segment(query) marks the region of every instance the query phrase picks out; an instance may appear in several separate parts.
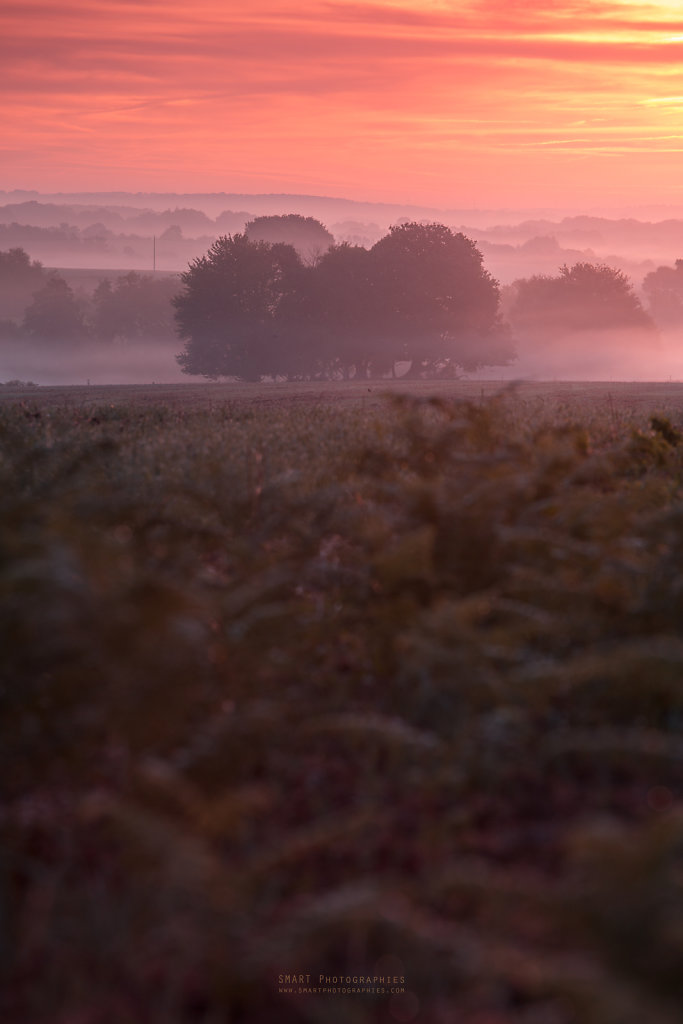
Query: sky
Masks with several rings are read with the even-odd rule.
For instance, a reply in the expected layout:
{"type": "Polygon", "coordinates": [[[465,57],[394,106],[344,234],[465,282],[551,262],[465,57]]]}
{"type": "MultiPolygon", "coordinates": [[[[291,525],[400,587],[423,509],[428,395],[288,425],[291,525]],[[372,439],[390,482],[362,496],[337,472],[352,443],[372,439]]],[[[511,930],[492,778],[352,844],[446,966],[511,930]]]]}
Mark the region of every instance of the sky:
{"type": "Polygon", "coordinates": [[[683,4],[577,0],[395,0],[391,2],[238,0],[3,0],[0,12],[0,189],[36,189],[40,191],[130,191],[299,193],[455,208],[526,208],[609,209],[655,203],[683,207],[683,4]]]}

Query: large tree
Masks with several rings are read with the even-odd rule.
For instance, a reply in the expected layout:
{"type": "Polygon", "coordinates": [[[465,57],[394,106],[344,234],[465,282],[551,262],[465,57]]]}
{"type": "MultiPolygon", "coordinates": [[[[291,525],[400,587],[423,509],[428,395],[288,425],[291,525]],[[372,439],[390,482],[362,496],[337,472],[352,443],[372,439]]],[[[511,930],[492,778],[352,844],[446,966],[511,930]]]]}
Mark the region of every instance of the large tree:
{"type": "Polygon", "coordinates": [[[243,234],[219,237],[206,254],[192,261],[182,277],[183,289],[173,300],[178,332],[186,347],[177,359],[184,372],[208,377],[231,376],[239,379],[255,381],[277,371],[282,358],[277,349],[283,343],[278,312],[284,295],[297,287],[303,269],[301,261],[294,248],[288,245],[251,241],[243,234]]]}
{"type": "Polygon", "coordinates": [[[308,271],[301,292],[287,302],[290,338],[304,344],[309,355],[308,366],[314,373],[346,378],[364,378],[391,370],[392,359],[383,349],[373,278],[373,262],[370,252],[363,247],[341,244],[327,250],[308,271]]]}
{"type": "Polygon", "coordinates": [[[175,299],[177,329],[186,346],[178,359],[185,372],[213,377],[228,376],[254,380],[269,374],[300,378],[363,377],[393,373],[397,361],[410,360],[413,375],[430,375],[509,362],[514,352],[498,313],[499,286],[482,266],[482,257],[472,241],[442,225],[408,223],[395,228],[369,251],[349,245],[333,246],[307,266],[290,245],[251,240],[244,234],[220,238],[206,255],[194,261],[182,277],[184,289],[175,299]]]}
{"type": "Polygon", "coordinates": [[[513,357],[512,348],[498,317],[499,285],[483,267],[483,258],[473,241],[441,224],[423,224],[410,222],[395,226],[372,249],[372,276],[379,331],[387,344],[395,346],[395,358],[411,360],[410,374],[414,376],[452,371],[457,367],[468,369],[507,362],[513,357]]]}

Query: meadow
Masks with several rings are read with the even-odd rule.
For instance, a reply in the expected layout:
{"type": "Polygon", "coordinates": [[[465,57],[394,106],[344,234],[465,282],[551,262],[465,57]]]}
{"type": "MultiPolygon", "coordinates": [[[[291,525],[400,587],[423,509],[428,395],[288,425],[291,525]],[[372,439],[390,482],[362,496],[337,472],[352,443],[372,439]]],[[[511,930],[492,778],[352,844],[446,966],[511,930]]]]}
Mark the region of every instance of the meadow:
{"type": "Polygon", "coordinates": [[[675,1024],[683,1007],[683,575],[683,385],[457,382],[364,384],[0,387],[0,601],[0,776],[2,783],[0,1018],[10,1024],[184,1024],[344,1022],[351,1024],[675,1024]]]}

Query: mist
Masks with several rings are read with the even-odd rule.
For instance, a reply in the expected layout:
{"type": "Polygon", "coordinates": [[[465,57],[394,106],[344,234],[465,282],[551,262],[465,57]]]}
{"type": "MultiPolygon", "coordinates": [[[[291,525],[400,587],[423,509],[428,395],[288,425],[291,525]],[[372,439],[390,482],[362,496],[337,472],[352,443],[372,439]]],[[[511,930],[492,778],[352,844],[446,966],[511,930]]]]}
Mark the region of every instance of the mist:
{"type": "MultiPolygon", "coordinates": [[[[683,382],[683,330],[664,333],[656,349],[632,345],[617,332],[604,332],[604,337],[590,340],[567,337],[562,344],[545,347],[517,342],[517,358],[507,366],[487,367],[478,371],[461,374],[464,380],[525,380],[622,381],[645,382],[664,381],[683,382]]],[[[121,351],[74,352],[65,347],[59,352],[52,347],[9,351],[5,348],[0,355],[0,383],[15,380],[30,381],[38,385],[70,385],[202,383],[203,378],[183,375],[172,351],[160,351],[157,344],[148,344],[121,351]]],[[[407,364],[397,365],[398,376],[407,369],[407,364]]]]}
{"type": "Polygon", "coordinates": [[[516,340],[517,357],[510,365],[501,367],[488,367],[466,376],[474,380],[554,380],[610,382],[683,382],[683,329],[663,332],[657,342],[649,345],[635,339],[626,331],[610,331],[594,332],[589,338],[571,335],[543,344],[522,340],[516,340]]]}
{"type": "Polygon", "coordinates": [[[680,240],[683,235],[683,209],[651,208],[581,212],[558,209],[447,209],[409,204],[372,203],[324,196],[172,193],[43,193],[18,191],[0,193],[0,250],[21,246],[47,266],[60,268],[180,272],[190,260],[202,255],[219,235],[242,231],[246,223],[258,216],[296,213],[317,218],[328,227],[337,241],[370,247],[394,224],[406,220],[443,223],[475,240],[491,272],[503,285],[533,273],[554,273],[560,265],[579,259],[604,260],[631,275],[637,287],[645,274],[664,262],[671,262],[680,255],[680,240]]]}
{"type": "Polygon", "coordinates": [[[39,385],[159,384],[188,382],[188,377],[183,374],[175,359],[175,352],[181,346],[171,350],[163,349],[156,343],[143,343],[135,346],[106,350],[99,349],[75,350],[66,344],[60,347],[54,345],[23,347],[4,346],[0,351],[0,382],[23,381],[39,385]]]}
{"type": "MultiPolygon", "coordinates": [[[[657,268],[675,263],[683,230],[682,211],[649,209],[632,216],[559,210],[441,210],[411,205],[368,203],[329,197],[276,195],[128,193],[42,194],[18,192],[0,194],[0,252],[22,248],[31,258],[62,277],[78,303],[88,308],[98,287],[105,278],[114,283],[133,270],[160,288],[165,280],[169,293],[180,288],[179,275],[195,257],[203,256],[219,235],[240,233],[254,218],[295,213],[320,219],[336,242],[369,249],[397,222],[443,223],[472,239],[483,255],[484,267],[502,285],[502,318],[507,316],[505,292],[521,279],[558,273],[559,268],[581,262],[604,263],[627,274],[644,305],[643,280],[657,268]],[[669,214],[664,219],[646,220],[660,213],[669,214]]],[[[161,338],[149,340],[141,330],[136,338],[109,344],[72,344],[73,339],[54,337],[47,343],[21,343],[11,334],[20,327],[22,310],[11,288],[0,287],[0,323],[6,336],[0,339],[0,381],[31,380],[38,384],[105,383],[174,383],[188,380],[175,359],[182,345],[176,335],[169,303],[161,338]]],[[[578,332],[548,339],[529,338],[512,327],[516,358],[507,365],[491,366],[461,376],[473,379],[537,379],[663,381],[683,379],[683,322],[679,324],[658,323],[658,339],[646,342],[626,331],[578,332]]]]}

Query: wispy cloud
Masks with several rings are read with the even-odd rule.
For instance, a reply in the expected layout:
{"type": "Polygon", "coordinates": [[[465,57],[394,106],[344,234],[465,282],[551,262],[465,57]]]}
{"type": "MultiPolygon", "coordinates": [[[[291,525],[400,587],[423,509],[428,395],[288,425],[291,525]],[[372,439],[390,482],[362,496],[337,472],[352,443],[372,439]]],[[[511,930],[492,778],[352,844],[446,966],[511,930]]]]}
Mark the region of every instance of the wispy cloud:
{"type": "MultiPolygon", "coordinates": [[[[486,182],[494,189],[491,161],[506,160],[501,202],[543,186],[547,193],[577,186],[576,169],[566,157],[580,154],[586,189],[607,181],[606,156],[619,152],[651,157],[652,177],[674,184],[683,169],[671,144],[679,105],[676,89],[683,52],[683,15],[673,3],[595,2],[588,0],[471,0],[467,2],[305,2],[299,5],[273,0],[249,8],[236,0],[198,0],[192,6],[173,0],[26,1],[4,4],[0,13],[0,70],[4,139],[10,139],[0,186],[49,185],[52,176],[95,175],[98,185],[134,187],[132,172],[167,187],[232,187],[224,168],[241,179],[318,182],[322,189],[332,181],[415,198],[446,200],[453,188],[474,201],[486,182]],[[594,154],[593,180],[586,157],[594,154]]],[[[614,187],[636,190],[643,176],[641,160],[632,181],[627,167],[614,187]]]]}

